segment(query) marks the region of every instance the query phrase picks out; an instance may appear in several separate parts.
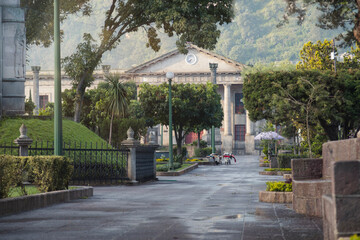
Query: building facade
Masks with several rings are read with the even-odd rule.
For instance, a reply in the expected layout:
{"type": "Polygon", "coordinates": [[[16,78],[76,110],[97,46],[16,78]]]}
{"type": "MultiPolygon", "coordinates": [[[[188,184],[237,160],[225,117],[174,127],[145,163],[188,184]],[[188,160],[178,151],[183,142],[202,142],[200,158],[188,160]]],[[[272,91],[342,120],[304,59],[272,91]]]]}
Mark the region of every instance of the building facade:
{"type": "MultiPolygon", "coordinates": [[[[261,122],[254,123],[249,120],[247,112],[244,107],[243,98],[243,81],[241,73],[245,66],[242,64],[232,60],[205,50],[193,45],[189,45],[187,55],[182,54],[177,50],[172,51],[159,57],[126,71],[110,70],[108,66],[103,66],[103,70],[95,72],[95,81],[91,88],[96,87],[99,82],[103,81],[104,77],[108,72],[120,74],[123,79],[129,81],[134,81],[139,87],[142,83],[159,84],[169,81],[166,78],[166,72],[174,72],[173,84],[186,83],[203,84],[211,80],[211,75],[209,63],[217,63],[216,83],[218,86],[218,92],[221,96],[221,102],[224,113],[224,120],[221,128],[215,130],[216,142],[216,149],[222,152],[232,152],[238,154],[253,154],[257,153],[255,148],[254,137],[259,130],[262,124],[261,122]]],[[[42,108],[47,101],[53,102],[53,74],[49,72],[39,73],[34,71],[28,73],[25,90],[26,94],[29,95],[31,89],[39,82],[39,106],[42,108]]],[[[156,126],[153,130],[158,137],[158,144],[163,135],[163,144],[168,146],[168,136],[167,127],[156,126]]],[[[72,88],[71,79],[63,75],[62,80],[62,90],[72,88]]],[[[202,135],[203,139],[210,143],[210,134],[205,130],[202,135]]]]}

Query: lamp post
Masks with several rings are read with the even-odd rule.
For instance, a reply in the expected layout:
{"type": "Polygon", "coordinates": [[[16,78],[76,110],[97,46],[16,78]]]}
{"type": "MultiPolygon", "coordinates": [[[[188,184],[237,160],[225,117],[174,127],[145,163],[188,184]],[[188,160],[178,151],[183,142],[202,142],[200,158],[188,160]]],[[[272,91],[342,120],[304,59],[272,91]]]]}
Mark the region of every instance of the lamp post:
{"type": "MultiPolygon", "coordinates": [[[[215,84],[216,84],[216,72],[218,65],[217,63],[209,63],[209,65],[211,72],[212,83],[215,84]]],[[[212,126],[211,131],[211,143],[212,153],[215,153],[216,149],[215,148],[215,128],[216,127],[212,126]]]]}
{"type": "Polygon", "coordinates": [[[168,78],[169,84],[169,165],[170,169],[173,169],[173,144],[172,139],[173,141],[172,132],[172,103],[171,86],[171,82],[174,77],[174,73],[172,72],[167,72],[166,75],[167,80],[168,78]]]}
{"type": "Polygon", "coordinates": [[[54,94],[55,98],[54,105],[54,155],[62,155],[62,123],[61,100],[61,79],[60,56],[60,32],[59,9],[59,0],[54,0],[54,60],[55,64],[54,85],[54,94]]]}

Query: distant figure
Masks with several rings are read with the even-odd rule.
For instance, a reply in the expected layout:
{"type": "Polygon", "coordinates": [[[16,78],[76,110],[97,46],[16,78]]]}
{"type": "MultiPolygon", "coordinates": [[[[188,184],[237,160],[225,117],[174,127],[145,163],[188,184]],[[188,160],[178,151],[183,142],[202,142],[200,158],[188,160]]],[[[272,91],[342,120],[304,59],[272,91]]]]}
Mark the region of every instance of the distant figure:
{"type": "Polygon", "coordinates": [[[229,165],[231,164],[231,160],[234,159],[234,163],[236,163],[236,159],[234,155],[232,153],[228,154],[230,153],[224,153],[223,157],[225,162],[225,164],[229,165]]]}

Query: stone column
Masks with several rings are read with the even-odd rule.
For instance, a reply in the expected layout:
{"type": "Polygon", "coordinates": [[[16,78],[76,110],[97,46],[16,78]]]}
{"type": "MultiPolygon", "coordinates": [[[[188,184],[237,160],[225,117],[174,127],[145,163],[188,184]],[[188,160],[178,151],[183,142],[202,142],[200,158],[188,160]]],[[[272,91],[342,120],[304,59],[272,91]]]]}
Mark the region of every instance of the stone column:
{"type": "Polygon", "coordinates": [[[39,111],[39,102],[40,104],[39,95],[39,72],[41,68],[40,66],[32,66],[31,68],[33,72],[33,100],[35,105],[34,114],[34,115],[38,115],[39,111]]]}
{"type": "Polygon", "coordinates": [[[130,127],[127,132],[127,136],[128,136],[127,140],[122,141],[122,145],[129,149],[130,151],[128,157],[128,176],[130,180],[132,183],[136,183],[136,146],[137,148],[140,144],[139,141],[135,140],[134,137],[134,132],[131,127],[130,127]]]}
{"type": "Polygon", "coordinates": [[[246,128],[245,145],[245,154],[256,154],[255,148],[254,131],[254,125],[250,119],[249,116],[247,109],[246,112],[246,128]]]}
{"type": "Polygon", "coordinates": [[[246,109],[246,136],[251,135],[251,120],[250,120],[248,111],[246,109]]]}
{"type": "Polygon", "coordinates": [[[28,148],[31,144],[34,141],[28,137],[27,134],[27,127],[23,124],[22,124],[19,130],[20,132],[20,136],[16,139],[14,141],[18,146],[19,144],[19,156],[28,156],[28,148]]]}
{"type": "Polygon", "coordinates": [[[231,107],[231,84],[225,84],[224,87],[224,138],[222,142],[222,148],[224,152],[231,153],[232,151],[233,146],[232,145],[233,141],[232,134],[232,129],[231,118],[232,114],[231,107]]]}
{"type": "Polygon", "coordinates": [[[25,53],[26,43],[25,20],[24,10],[20,6],[20,0],[2,0],[0,3],[0,53],[1,57],[0,66],[0,105],[2,114],[9,115],[23,114],[25,109],[25,53]]]}

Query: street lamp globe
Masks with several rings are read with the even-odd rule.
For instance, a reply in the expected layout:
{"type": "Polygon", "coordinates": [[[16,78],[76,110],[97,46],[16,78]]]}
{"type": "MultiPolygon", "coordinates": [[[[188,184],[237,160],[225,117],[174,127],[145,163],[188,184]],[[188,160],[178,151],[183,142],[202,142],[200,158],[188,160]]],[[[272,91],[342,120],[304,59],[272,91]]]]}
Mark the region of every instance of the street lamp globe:
{"type": "Polygon", "coordinates": [[[174,77],[174,73],[172,72],[167,72],[166,74],[166,78],[169,79],[173,79],[174,77]]]}

